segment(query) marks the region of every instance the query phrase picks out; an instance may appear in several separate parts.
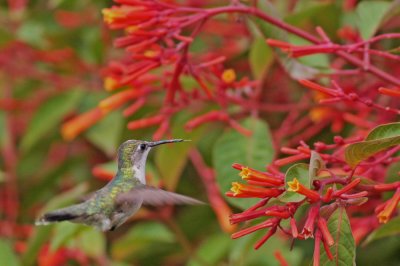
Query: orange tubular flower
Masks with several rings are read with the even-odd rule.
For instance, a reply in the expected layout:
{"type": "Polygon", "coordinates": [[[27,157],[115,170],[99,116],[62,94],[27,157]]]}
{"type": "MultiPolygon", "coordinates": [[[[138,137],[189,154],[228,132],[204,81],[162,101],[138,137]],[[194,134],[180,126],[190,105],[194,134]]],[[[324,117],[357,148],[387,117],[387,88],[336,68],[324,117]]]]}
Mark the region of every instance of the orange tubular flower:
{"type": "Polygon", "coordinates": [[[381,223],[387,223],[397,206],[400,200],[400,188],[396,188],[398,189],[396,191],[392,198],[388,200],[383,210],[377,215],[380,224],[381,223]]]}
{"type": "Polygon", "coordinates": [[[115,94],[114,94],[107,98],[103,100],[99,103],[99,107],[103,110],[108,112],[109,111],[113,110],[121,106],[127,102],[131,100],[141,96],[146,93],[144,91],[132,90],[124,90],[126,91],[119,92],[115,94]]]}
{"type": "Polygon", "coordinates": [[[243,184],[236,182],[232,182],[232,186],[231,191],[233,192],[233,196],[236,197],[255,197],[259,198],[272,197],[276,197],[280,195],[283,191],[284,190],[278,189],[270,189],[259,187],[243,184]]]}
{"type": "Polygon", "coordinates": [[[105,113],[104,111],[103,111],[99,108],[95,108],[72,119],[64,123],[61,128],[61,133],[62,137],[66,140],[71,140],[73,139],[82,132],[87,129],[94,124],[104,117],[105,113]]]}
{"type": "Polygon", "coordinates": [[[288,191],[296,192],[305,196],[309,199],[314,202],[320,200],[320,196],[319,193],[306,187],[300,183],[297,179],[298,178],[294,178],[293,181],[291,181],[287,182],[288,186],[289,186],[288,191]]]}
{"type": "Polygon", "coordinates": [[[400,97],[400,90],[395,90],[389,89],[382,87],[381,87],[377,90],[382,94],[384,94],[390,96],[396,97],[400,97]]]}
{"type": "Polygon", "coordinates": [[[284,184],[284,181],[275,177],[270,174],[258,171],[254,169],[247,167],[241,167],[239,175],[242,179],[249,181],[255,181],[268,183],[275,186],[279,186],[284,184]]]}

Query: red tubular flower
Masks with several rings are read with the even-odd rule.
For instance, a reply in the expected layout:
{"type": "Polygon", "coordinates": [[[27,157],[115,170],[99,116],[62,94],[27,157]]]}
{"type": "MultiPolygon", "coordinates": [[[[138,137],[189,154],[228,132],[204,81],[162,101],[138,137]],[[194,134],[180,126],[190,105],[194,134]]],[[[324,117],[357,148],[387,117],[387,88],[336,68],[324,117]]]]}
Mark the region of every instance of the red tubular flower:
{"type": "Polygon", "coordinates": [[[297,179],[298,178],[294,178],[293,181],[289,181],[287,182],[289,189],[288,187],[288,191],[296,192],[305,196],[313,202],[320,200],[320,196],[318,192],[310,189],[301,184],[297,179]]]}
{"type": "Polygon", "coordinates": [[[233,224],[246,221],[260,217],[265,215],[266,210],[275,210],[278,208],[275,206],[269,208],[260,210],[247,210],[241,213],[233,214],[230,217],[230,222],[233,224]]]}
{"type": "Polygon", "coordinates": [[[343,194],[349,191],[358,185],[361,181],[361,179],[359,178],[357,178],[355,179],[351,182],[345,186],[341,189],[334,192],[333,195],[334,197],[338,197],[343,194]]]}
{"type": "Polygon", "coordinates": [[[313,261],[313,266],[319,266],[320,264],[320,249],[321,237],[322,237],[320,232],[321,231],[317,230],[315,236],[314,248],[313,261]]]}
{"type": "Polygon", "coordinates": [[[322,241],[324,248],[325,251],[327,255],[328,259],[332,261],[333,260],[333,256],[330,250],[329,246],[326,241],[322,241]]]}
{"type": "Polygon", "coordinates": [[[307,219],[303,228],[302,233],[302,234],[305,238],[306,239],[310,237],[313,237],[314,229],[314,224],[317,216],[319,212],[319,206],[315,206],[311,207],[308,213],[307,219]]]}
{"type": "Polygon", "coordinates": [[[395,193],[392,198],[388,200],[383,210],[380,212],[379,213],[377,217],[378,217],[379,223],[387,223],[397,206],[400,200],[400,188],[397,188],[396,192],[395,193]]]}
{"type": "Polygon", "coordinates": [[[342,193],[341,198],[346,199],[355,199],[364,197],[368,195],[368,192],[366,191],[362,191],[362,192],[351,194],[343,194],[342,193]]]}
{"type": "Polygon", "coordinates": [[[298,154],[281,159],[276,160],[274,161],[274,165],[279,166],[283,166],[291,163],[296,162],[300,160],[306,159],[310,157],[310,155],[301,153],[299,154],[298,154]]]}
{"type": "Polygon", "coordinates": [[[297,238],[298,236],[298,229],[296,224],[296,220],[292,217],[291,216],[290,222],[290,226],[293,238],[297,238]]]}
{"type": "Polygon", "coordinates": [[[327,190],[326,194],[323,196],[322,201],[327,202],[331,201],[333,193],[333,188],[331,187],[330,186],[327,190]]]}
{"type": "Polygon", "coordinates": [[[146,102],[145,98],[143,97],[141,98],[140,98],[128,107],[123,111],[123,115],[126,117],[130,116],[140,109],[146,102]]]}
{"type": "Polygon", "coordinates": [[[116,174],[112,172],[105,169],[100,166],[96,166],[92,168],[92,175],[94,176],[100,180],[106,181],[110,181],[114,176],[116,174]]]}
{"type": "Polygon", "coordinates": [[[254,186],[243,184],[236,182],[232,182],[232,186],[231,190],[234,194],[233,195],[234,197],[238,196],[245,197],[255,197],[259,198],[272,197],[276,197],[280,195],[285,190],[279,189],[271,189],[254,186]]]}
{"type": "Polygon", "coordinates": [[[251,227],[246,228],[241,230],[237,232],[232,234],[230,238],[235,239],[249,234],[261,229],[267,228],[272,226],[275,225],[276,221],[276,218],[272,218],[264,222],[251,227]]]}
{"type": "Polygon", "coordinates": [[[197,127],[206,122],[215,121],[228,121],[229,119],[229,115],[222,111],[216,111],[214,110],[199,116],[187,122],[185,126],[186,129],[193,129],[197,127]]]}
{"type": "Polygon", "coordinates": [[[275,233],[277,229],[277,225],[275,225],[275,226],[271,228],[263,238],[262,238],[255,244],[254,249],[256,249],[256,250],[260,248],[274,233],[275,235],[275,233]]]}
{"type": "Polygon", "coordinates": [[[283,49],[288,49],[292,47],[293,45],[289,43],[284,42],[279,40],[272,39],[268,39],[267,38],[266,43],[269,45],[273,47],[277,47],[283,49]]]}
{"type": "Polygon", "coordinates": [[[267,216],[271,216],[279,218],[286,219],[290,217],[292,215],[287,211],[273,211],[269,210],[265,212],[266,217],[267,216]]]}
{"type": "Polygon", "coordinates": [[[334,244],[334,240],[328,229],[326,220],[322,217],[319,217],[317,221],[318,227],[322,234],[324,241],[325,242],[330,246],[332,246],[334,244]]]}
{"type": "Polygon", "coordinates": [[[400,187],[400,181],[398,181],[393,183],[387,184],[382,184],[374,185],[373,187],[375,190],[383,192],[384,191],[390,191],[395,189],[399,187],[400,187]]]}
{"type": "Polygon", "coordinates": [[[156,115],[156,116],[145,118],[130,122],[127,124],[128,129],[133,130],[147,127],[155,125],[160,123],[165,119],[166,119],[164,115],[156,115]]]}
{"type": "Polygon", "coordinates": [[[300,80],[299,79],[299,84],[300,83],[304,86],[313,90],[324,93],[325,94],[332,96],[338,96],[337,92],[333,90],[322,86],[316,83],[312,82],[308,80],[302,80],[304,79],[300,80]]]}
{"type": "MultiPolygon", "coordinates": [[[[278,178],[271,174],[265,172],[261,172],[251,168],[242,166],[238,169],[242,171],[238,174],[243,179],[247,181],[254,181],[263,182],[271,185],[278,186],[283,185],[284,183],[283,179],[278,178]]],[[[235,164],[234,168],[238,166],[236,165],[235,164]]]]}
{"type": "Polygon", "coordinates": [[[278,250],[274,252],[274,256],[277,260],[279,262],[280,266],[289,266],[288,262],[286,260],[283,256],[281,252],[278,250]]]}

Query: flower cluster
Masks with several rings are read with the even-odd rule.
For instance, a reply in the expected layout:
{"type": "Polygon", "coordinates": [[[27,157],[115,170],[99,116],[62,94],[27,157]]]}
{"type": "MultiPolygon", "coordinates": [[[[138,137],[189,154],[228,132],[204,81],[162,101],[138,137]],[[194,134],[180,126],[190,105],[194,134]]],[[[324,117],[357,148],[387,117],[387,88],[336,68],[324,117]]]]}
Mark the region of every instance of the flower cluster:
{"type": "MultiPolygon", "coordinates": [[[[234,69],[224,67],[223,63],[232,51],[221,54],[210,52],[196,56],[189,52],[189,48],[196,36],[200,34],[201,29],[207,27],[206,21],[217,13],[200,8],[189,8],[176,6],[158,1],[134,1],[116,0],[117,5],[103,10],[104,21],[112,29],[124,29],[125,36],[117,38],[114,43],[116,47],[125,49],[126,54],[125,58],[110,63],[104,71],[104,88],[113,94],[99,103],[98,107],[65,123],[62,132],[65,139],[70,140],[100,120],[109,112],[126,105],[123,115],[130,118],[141,108],[156,97],[162,96],[161,107],[154,114],[147,117],[129,122],[126,128],[133,130],[154,126],[159,126],[152,138],[159,139],[169,133],[171,120],[176,113],[194,104],[200,108],[208,109],[207,105],[217,104],[219,109],[194,117],[186,122],[186,130],[192,130],[207,122],[222,122],[246,135],[251,135],[250,131],[242,127],[234,118],[243,112],[239,111],[232,113],[226,109],[231,105],[237,105],[244,109],[251,103],[250,99],[255,93],[254,89],[257,84],[246,77],[239,79],[234,69]],[[195,27],[190,36],[184,36],[186,29],[195,27]],[[191,82],[189,87],[183,83],[183,79],[191,82]]],[[[243,26],[239,24],[236,27],[243,31],[243,26]]],[[[234,52],[240,52],[236,47],[234,52]]],[[[222,40],[229,41],[229,37],[222,40]]],[[[212,21],[207,24],[216,23],[212,21]]]]}
{"type": "Polygon", "coordinates": [[[225,192],[227,196],[237,198],[256,198],[260,199],[257,203],[244,211],[230,216],[230,222],[234,224],[251,221],[258,218],[264,218],[265,220],[232,234],[232,238],[238,238],[259,230],[268,229],[266,234],[253,246],[257,249],[279,230],[292,239],[302,239],[314,238],[315,242],[314,259],[314,265],[319,265],[320,242],[322,243],[328,258],[332,260],[335,255],[331,253],[330,247],[336,243],[326,223],[337,208],[342,207],[349,212],[351,225],[365,224],[362,231],[358,231],[355,226],[354,235],[356,243],[360,241],[381,223],[386,223],[396,212],[396,207],[400,200],[400,182],[396,182],[387,184],[379,182],[364,165],[378,168],[380,163],[395,151],[399,150],[399,146],[377,157],[375,161],[359,165],[353,169],[349,167],[343,170],[335,166],[343,163],[337,153],[329,154],[325,151],[342,147],[354,141],[335,137],[336,143],[328,145],[320,142],[315,145],[319,153],[303,145],[295,149],[284,148],[284,152],[291,152],[291,156],[277,160],[267,167],[267,172],[259,171],[236,163],[231,166],[240,171],[239,176],[248,184],[233,182],[231,191],[225,192]],[[289,174],[290,169],[285,173],[279,172],[279,167],[308,158],[312,164],[318,161],[321,165],[317,168],[311,186],[304,181],[300,182],[300,177],[294,177],[289,174]],[[358,213],[361,205],[364,209],[364,216],[352,217],[352,206],[358,206],[358,213]],[[395,191],[394,195],[382,204],[379,200],[383,193],[388,191],[395,191]],[[304,217],[298,217],[297,212],[301,206],[307,206],[308,210],[304,217]],[[288,196],[294,193],[304,197],[295,199],[288,196]],[[334,166],[330,168],[323,167],[325,163],[334,166]],[[287,224],[287,228],[281,224],[287,224]],[[375,219],[371,220],[374,215],[375,219]]]}

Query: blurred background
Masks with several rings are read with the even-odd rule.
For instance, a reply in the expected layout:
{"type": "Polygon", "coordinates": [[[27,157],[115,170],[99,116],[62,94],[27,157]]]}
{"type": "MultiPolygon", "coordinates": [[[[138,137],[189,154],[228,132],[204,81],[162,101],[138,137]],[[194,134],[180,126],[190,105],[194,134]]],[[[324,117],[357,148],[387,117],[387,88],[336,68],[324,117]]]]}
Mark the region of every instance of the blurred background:
{"type": "MultiPolygon", "coordinates": [[[[323,123],[320,130],[309,137],[327,140],[333,138],[332,130],[321,130],[333,121],[323,121],[324,113],[314,111],[302,128],[285,135],[277,129],[293,104],[313,102],[312,96],[289,78],[290,74],[307,77],[309,69],[327,69],[330,63],[326,55],[309,56],[300,62],[305,68],[285,69],[261,36],[254,33],[240,16],[225,17],[205,26],[205,33],[191,46],[191,52],[199,54],[213,52],[227,57],[226,68],[235,68],[239,87],[253,88],[249,80],[260,79],[265,87],[263,99],[272,105],[261,111],[256,122],[246,113],[239,113],[237,119],[243,127],[257,132],[250,137],[245,136],[225,123],[211,122],[189,130],[183,126],[202,110],[214,110],[216,103],[189,107],[176,113],[170,122],[169,131],[163,137],[191,139],[191,143],[163,146],[152,151],[147,166],[147,180],[151,184],[205,201],[210,205],[155,208],[142,208],[140,212],[116,231],[103,233],[86,226],[64,223],[43,227],[34,227],[33,222],[41,213],[76,202],[84,195],[105,185],[116,171],[115,157],[118,146],[127,139],[153,139],[157,127],[149,127],[132,130],[127,129],[128,122],[156,113],[163,101],[157,94],[132,115],[123,114],[124,109],[117,108],[100,119],[91,121],[89,116],[75,123],[87,123],[79,136],[73,139],[61,134],[63,125],[98,106],[99,102],[111,95],[104,87],[105,68],[112,61],[124,57],[124,50],[113,47],[113,42],[123,31],[110,31],[103,21],[101,10],[113,5],[112,1],[70,0],[1,0],[0,6],[0,264],[9,266],[20,265],[110,265],[114,266],[137,265],[284,265],[310,265],[313,249],[313,241],[296,242],[292,248],[289,240],[279,234],[271,239],[257,251],[253,251],[253,245],[263,232],[232,241],[230,234],[241,227],[229,225],[229,214],[251,206],[252,201],[225,200],[224,193],[229,190],[231,182],[239,178],[230,165],[237,162],[261,169],[279,155],[275,149],[284,143],[290,145],[299,142],[296,136],[308,126],[323,123]]],[[[332,39],[351,38],[352,32],[343,30],[345,25],[357,26],[352,18],[356,1],[270,1],[272,5],[287,22],[306,29],[322,26],[332,39]]],[[[391,238],[360,248],[357,258],[361,265],[396,265],[400,248],[399,239],[391,238]]],[[[183,1],[170,1],[192,6],[207,6],[216,5],[215,1],[183,1]]],[[[192,87],[193,79],[185,78],[184,84],[192,87]]],[[[218,5],[227,5],[229,1],[219,1],[218,5]]],[[[293,35],[289,41],[300,43],[293,35]]]]}

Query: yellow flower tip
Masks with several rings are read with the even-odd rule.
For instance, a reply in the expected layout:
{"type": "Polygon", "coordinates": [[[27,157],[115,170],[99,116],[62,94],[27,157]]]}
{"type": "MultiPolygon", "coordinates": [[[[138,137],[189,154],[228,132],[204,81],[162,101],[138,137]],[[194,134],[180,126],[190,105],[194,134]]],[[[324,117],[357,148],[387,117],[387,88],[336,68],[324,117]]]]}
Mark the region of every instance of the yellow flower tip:
{"type": "Polygon", "coordinates": [[[129,34],[133,33],[139,29],[139,27],[135,25],[132,25],[127,27],[126,26],[125,31],[128,35],[129,34]]]}
{"type": "Polygon", "coordinates": [[[104,86],[105,90],[110,91],[114,90],[114,89],[118,88],[119,85],[117,80],[111,77],[106,77],[104,80],[104,86]]]}
{"type": "Polygon", "coordinates": [[[314,109],[313,107],[309,113],[309,115],[310,119],[314,122],[320,122],[329,115],[330,109],[325,107],[315,107],[314,109]]]}
{"type": "Polygon", "coordinates": [[[113,23],[116,17],[118,17],[116,11],[115,13],[115,9],[109,8],[105,8],[100,12],[102,12],[104,21],[108,24],[109,24],[113,23]]]}
{"type": "Polygon", "coordinates": [[[288,187],[288,191],[298,192],[296,191],[298,191],[300,187],[300,183],[299,182],[296,177],[295,179],[294,177],[293,181],[289,181],[287,182],[289,189],[288,187]]]}
{"type": "Polygon", "coordinates": [[[62,138],[66,141],[70,141],[74,139],[77,135],[75,128],[74,128],[68,123],[66,123],[62,125],[61,130],[61,134],[62,138]]]}
{"type": "Polygon", "coordinates": [[[387,224],[386,223],[388,222],[389,218],[389,216],[385,214],[380,213],[379,215],[378,213],[378,219],[379,223],[387,224]]]}
{"type": "Polygon", "coordinates": [[[243,179],[246,179],[248,176],[250,172],[249,168],[247,167],[243,167],[240,173],[239,172],[239,176],[243,179]]]}
{"type": "Polygon", "coordinates": [[[235,81],[236,79],[236,74],[234,70],[235,69],[227,69],[225,70],[224,70],[221,76],[221,78],[225,83],[229,84],[235,81]]]}
{"type": "Polygon", "coordinates": [[[234,192],[234,196],[235,196],[241,193],[240,187],[241,189],[241,184],[237,182],[232,182],[232,184],[231,191],[234,192]]]}
{"type": "Polygon", "coordinates": [[[153,50],[147,50],[144,52],[144,56],[148,57],[149,58],[153,58],[157,56],[158,56],[159,53],[153,50]]]}

